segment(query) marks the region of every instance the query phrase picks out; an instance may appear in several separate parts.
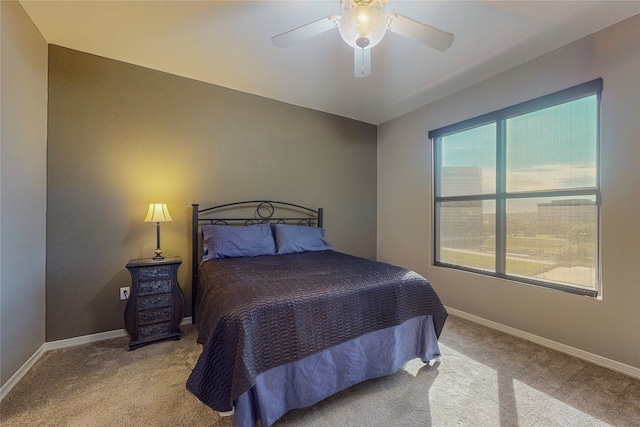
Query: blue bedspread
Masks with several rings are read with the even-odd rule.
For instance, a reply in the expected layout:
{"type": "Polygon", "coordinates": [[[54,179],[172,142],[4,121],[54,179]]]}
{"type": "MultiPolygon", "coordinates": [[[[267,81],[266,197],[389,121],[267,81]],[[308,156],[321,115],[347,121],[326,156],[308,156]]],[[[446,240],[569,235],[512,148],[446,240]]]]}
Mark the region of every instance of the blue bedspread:
{"type": "Polygon", "coordinates": [[[283,255],[219,259],[203,262],[198,273],[198,297],[196,304],[200,342],[204,344],[203,351],[187,383],[187,388],[204,403],[218,411],[224,412],[232,410],[234,400],[255,385],[257,375],[272,368],[290,363],[374,331],[398,325],[414,317],[430,315],[436,336],[440,336],[447,314],[445,308],[428,281],[418,274],[404,268],[332,251],[320,251],[283,255]]]}

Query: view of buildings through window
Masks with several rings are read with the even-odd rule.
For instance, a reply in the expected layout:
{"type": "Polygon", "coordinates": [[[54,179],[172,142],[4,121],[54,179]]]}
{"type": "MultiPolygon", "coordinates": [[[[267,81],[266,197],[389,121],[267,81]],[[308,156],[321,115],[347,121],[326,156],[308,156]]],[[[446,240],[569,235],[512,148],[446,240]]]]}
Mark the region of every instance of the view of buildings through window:
{"type": "Polygon", "coordinates": [[[515,115],[505,108],[504,116],[481,124],[474,123],[469,127],[459,126],[452,132],[435,133],[435,160],[436,263],[482,271],[544,284],[552,284],[585,290],[585,294],[595,295],[598,289],[598,206],[599,202],[597,166],[598,152],[599,92],[592,91],[584,96],[558,102],[515,115]]]}

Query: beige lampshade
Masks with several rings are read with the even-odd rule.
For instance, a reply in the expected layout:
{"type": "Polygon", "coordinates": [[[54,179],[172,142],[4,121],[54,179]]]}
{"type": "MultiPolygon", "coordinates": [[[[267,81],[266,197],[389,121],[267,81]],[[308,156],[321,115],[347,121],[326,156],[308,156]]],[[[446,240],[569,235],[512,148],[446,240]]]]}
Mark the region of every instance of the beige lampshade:
{"type": "Polygon", "coordinates": [[[166,204],[162,203],[153,203],[149,204],[149,208],[146,216],[143,222],[168,222],[173,220],[169,212],[166,204]]]}

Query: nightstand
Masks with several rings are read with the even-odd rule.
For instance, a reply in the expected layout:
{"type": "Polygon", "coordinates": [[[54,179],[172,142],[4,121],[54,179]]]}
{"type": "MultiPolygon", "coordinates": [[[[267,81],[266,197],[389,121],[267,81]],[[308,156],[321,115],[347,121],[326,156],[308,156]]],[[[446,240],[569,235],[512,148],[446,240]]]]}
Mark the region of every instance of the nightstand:
{"type": "Polygon", "coordinates": [[[124,312],[124,328],[130,338],[129,351],[159,340],[172,339],[176,340],[180,339],[180,332],[179,327],[184,315],[184,298],[177,280],[177,270],[182,262],[180,257],[174,257],[168,256],[161,260],[147,259],[131,259],[126,266],[132,276],[131,291],[124,312]]]}

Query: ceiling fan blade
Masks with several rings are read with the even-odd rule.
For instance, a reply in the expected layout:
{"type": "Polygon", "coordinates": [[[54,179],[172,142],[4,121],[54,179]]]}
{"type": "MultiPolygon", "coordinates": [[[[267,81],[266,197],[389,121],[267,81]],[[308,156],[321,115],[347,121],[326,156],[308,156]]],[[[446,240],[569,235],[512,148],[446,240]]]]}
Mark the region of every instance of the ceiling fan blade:
{"type": "Polygon", "coordinates": [[[366,49],[354,48],[354,73],[355,77],[365,77],[371,74],[371,49],[366,49]]]}
{"type": "Polygon", "coordinates": [[[388,23],[388,30],[400,35],[413,39],[425,45],[440,51],[448,49],[452,44],[454,39],[454,35],[398,14],[394,12],[387,13],[388,23]]]}
{"type": "Polygon", "coordinates": [[[275,36],[271,39],[273,44],[279,47],[287,47],[301,41],[337,27],[340,16],[338,15],[332,15],[275,36]]]}

